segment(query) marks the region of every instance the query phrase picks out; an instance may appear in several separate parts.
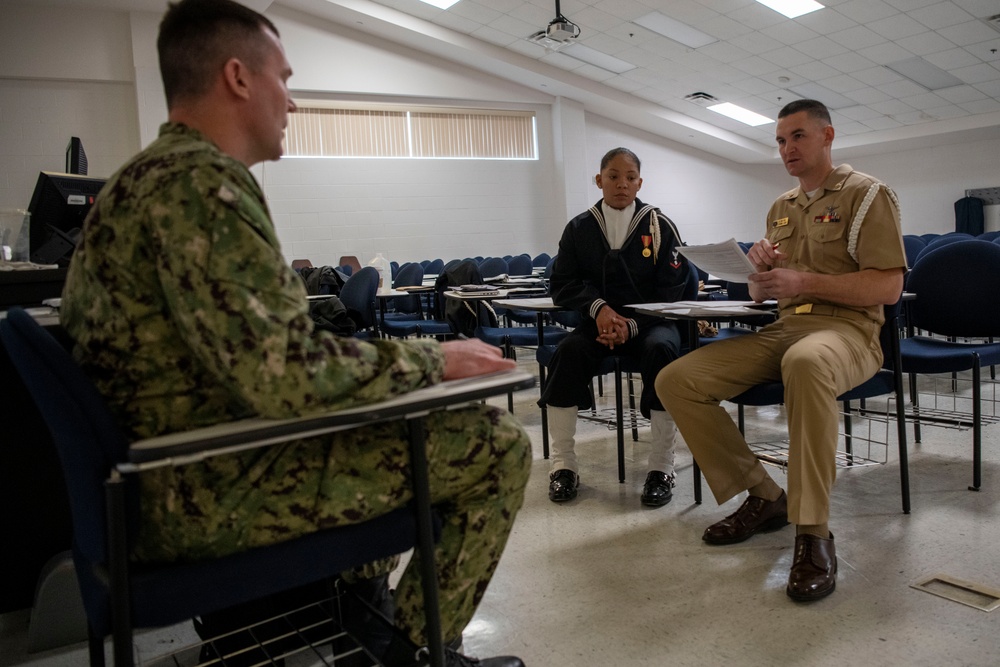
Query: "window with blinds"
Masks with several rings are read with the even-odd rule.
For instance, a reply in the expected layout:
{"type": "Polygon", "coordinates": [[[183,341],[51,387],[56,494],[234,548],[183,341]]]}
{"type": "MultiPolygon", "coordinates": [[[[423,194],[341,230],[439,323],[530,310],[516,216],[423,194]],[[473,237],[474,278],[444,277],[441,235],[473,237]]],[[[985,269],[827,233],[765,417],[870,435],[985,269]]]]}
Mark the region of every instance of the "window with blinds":
{"type": "Polygon", "coordinates": [[[289,116],[285,136],[285,155],[291,157],[451,158],[535,160],[538,155],[534,112],[466,110],[460,109],[411,111],[407,110],[318,108],[301,107],[289,116]]]}

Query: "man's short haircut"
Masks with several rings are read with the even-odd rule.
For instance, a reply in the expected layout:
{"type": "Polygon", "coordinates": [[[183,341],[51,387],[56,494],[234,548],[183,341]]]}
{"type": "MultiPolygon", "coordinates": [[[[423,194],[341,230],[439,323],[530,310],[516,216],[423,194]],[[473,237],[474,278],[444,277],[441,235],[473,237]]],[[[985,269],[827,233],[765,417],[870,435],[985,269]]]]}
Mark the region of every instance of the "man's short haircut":
{"type": "Polygon", "coordinates": [[[799,99],[786,104],[781,110],[778,115],[778,119],[801,112],[806,112],[810,118],[824,121],[827,125],[832,125],[831,117],[828,109],[823,103],[816,100],[806,99],[799,99]]]}
{"type": "Polygon", "coordinates": [[[263,30],[268,30],[278,37],[278,32],[272,22],[262,15],[232,0],[181,0],[170,4],[160,25],[157,46],[161,75],[169,109],[177,100],[194,98],[207,93],[224,64],[231,58],[239,58],[254,72],[263,67],[266,54],[263,30]]]}
{"type": "Polygon", "coordinates": [[[635,153],[628,148],[618,147],[607,152],[602,159],[600,165],[600,170],[603,171],[612,160],[619,155],[623,155],[630,159],[635,163],[637,171],[641,172],[641,162],[635,153]]]}

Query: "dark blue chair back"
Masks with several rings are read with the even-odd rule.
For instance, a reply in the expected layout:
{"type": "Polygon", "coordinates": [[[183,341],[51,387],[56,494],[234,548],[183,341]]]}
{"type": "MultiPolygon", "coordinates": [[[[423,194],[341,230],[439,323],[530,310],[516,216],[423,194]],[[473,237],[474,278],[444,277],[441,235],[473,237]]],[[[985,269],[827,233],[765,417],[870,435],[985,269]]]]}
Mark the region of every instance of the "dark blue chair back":
{"type": "Polygon", "coordinates": [[[361,328],[369,328],[375,326],[375,297],[378,287],[379,273],[374,267],[366,266],[349,277],[342,288],[339,297],[361,328]]]}
{"type": "MultiPolygon", "coordinates": [[[[403,265],[400,269],[394,281],[394,287],[420,286],[423,280],[424,270],[419,263],[409,263],[403,265]]],[[[419,295],[404,297],[399,297],[392,300],[393,307],[397,312],[408,313],[417,313],[421,311],[420,300],[419,295]]]]}
{"type": "Polygon", "coordinates": [[[445,264],[442,259],[438,258],[431,261],[424,269],[425,275],[438,275],[444,271],[445,264]]]}
{"type": "Polygon", "coordinates": [[[912,235],[904,235],[903,239],[906,258],[908,267],[912,268],[920,251],[926,247],[926,242],[918,236],[912,235]]]}
{"type": "Polygon", "coordinates": [[[520,276],[524,276],[531,275],[533,270],[531,258],[527,255],[519,255],[511,258],[508,262],[508,271],[509,275],[520,276]]]}
{"type": "Polygon", "coordinates": [[[950,233],[948,234],[940,235],[935,239],[929,242],[923,249],[919,251],[915,259],[913,266],[929,253],[937,249],[954,243],[975,240],[975,237],[967,234],[957,233],[950,233]]]}
{"type": "Polygon", "coordinates": [[[506,274],[510,274],[507,261],[498,257],[491,257],[483,261],[479,266],[480,273],[484,280],[488,280],[494,277],[506,274]]]}
{"type": "Polygon", "coordinates": [[[550,259],[550,254],[543,252],[534,257],[532,260],[532,266],[539,268],[544,268],[548,263],[550,259]]]}
{"type": "Polygon", "coordinates": [[[1000,293],[1000,244],[974,240],[959,240],[922,253],[909,275],[906,289],[916,294],[916,298],[907,304],[912,326],[946,336],[973,337],[1000,337],[1000,309],[990,305],[990,300],[1000,293]]]}

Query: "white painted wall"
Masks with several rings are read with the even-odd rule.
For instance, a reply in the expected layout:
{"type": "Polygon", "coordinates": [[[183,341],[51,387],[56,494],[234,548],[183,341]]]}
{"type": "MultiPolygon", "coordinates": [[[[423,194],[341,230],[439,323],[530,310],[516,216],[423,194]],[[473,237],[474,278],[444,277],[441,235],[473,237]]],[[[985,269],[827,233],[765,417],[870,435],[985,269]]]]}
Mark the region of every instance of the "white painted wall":
{"type": "MultiPolygon", "coordinates": [[[[855,168],[877,177],[891,186],[900,199],[902,229],[905,234],[940,233],[955,230],[954,202],[965,196],[965,189],[1000,187],[1000,139],[995,139],[879,155],[853,158],[847,161],[855,168]]],[[[987,213],[987,229],[1000,229],[1000,207],[987,207],[993,209],[987,213]]]]}

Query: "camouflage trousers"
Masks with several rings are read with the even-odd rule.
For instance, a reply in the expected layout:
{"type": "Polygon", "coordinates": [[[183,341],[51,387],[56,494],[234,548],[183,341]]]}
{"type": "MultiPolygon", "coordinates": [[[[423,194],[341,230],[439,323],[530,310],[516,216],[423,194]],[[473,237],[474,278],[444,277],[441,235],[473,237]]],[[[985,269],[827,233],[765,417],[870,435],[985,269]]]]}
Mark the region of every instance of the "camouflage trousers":
{"type": "MultiPolygon", "coordinates": [[[[140,561],[157,562],[211,558],[278,542],[330,527],[360,522],[406,505],[412,498],[408,442],[404,422],[391,422],[242,453],[221,456],[188,466],[145,472],[140,479],[141,526],[132,557],[140,561]]],[[[522,501],[531,463],[530,440],[516,419],[499,408],[484,406],[430,414],[426,419],[431,500],[443,518],[442,534],[435,550],[444,640],[457,638],[473,615],[492,576],[522,501]]],[[[425,644],[419,561],[413,557],[396,588],[396,622],[417,644],[425,644]]],[[[379,568],[363,568],[373,574],[379,568]]]]}

